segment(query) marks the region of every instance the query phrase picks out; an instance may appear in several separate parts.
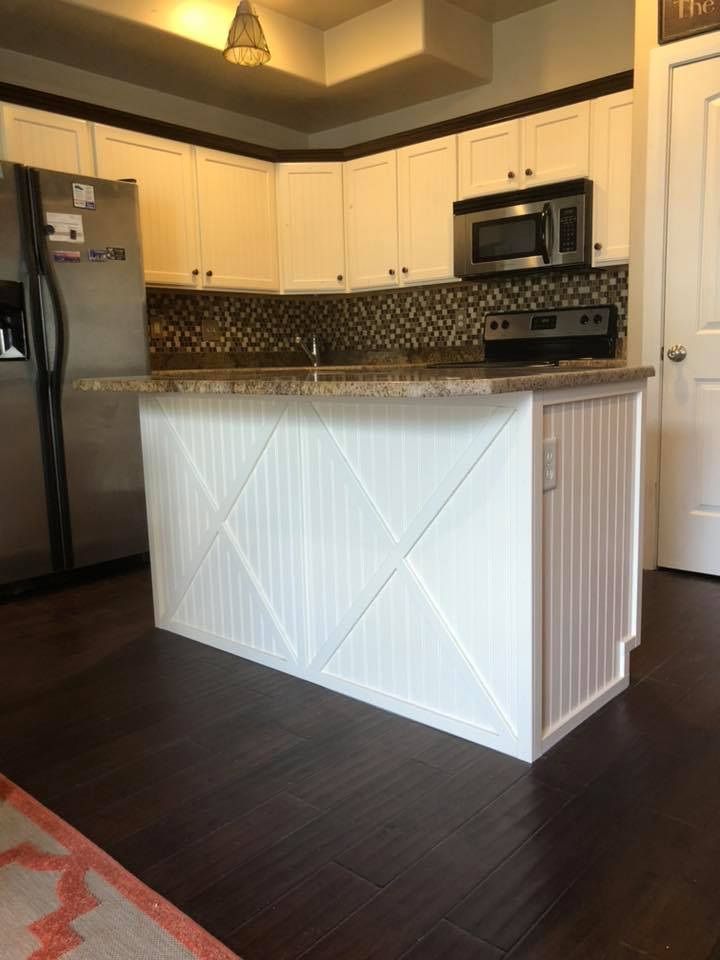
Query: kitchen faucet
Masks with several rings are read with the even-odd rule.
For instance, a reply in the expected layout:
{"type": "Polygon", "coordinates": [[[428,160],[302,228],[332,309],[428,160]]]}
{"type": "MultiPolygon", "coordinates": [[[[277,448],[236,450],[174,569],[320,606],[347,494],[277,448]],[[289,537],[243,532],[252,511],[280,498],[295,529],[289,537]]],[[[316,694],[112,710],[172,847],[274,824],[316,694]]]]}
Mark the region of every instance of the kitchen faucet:
{"type": "Polygon", "coordinates": [[[310,360],[314,367],[320,366],[320,349],[319,340],[316,333],[309,334],[309,347],[305,338],[299,335],[295,337],[294,343],[301,348],[310,360]]]}

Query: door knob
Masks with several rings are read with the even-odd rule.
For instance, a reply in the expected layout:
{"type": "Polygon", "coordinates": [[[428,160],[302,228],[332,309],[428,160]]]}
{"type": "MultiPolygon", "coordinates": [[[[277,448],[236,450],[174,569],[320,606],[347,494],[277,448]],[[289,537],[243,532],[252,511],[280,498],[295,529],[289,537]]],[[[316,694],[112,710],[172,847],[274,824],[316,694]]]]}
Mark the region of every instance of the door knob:
{"type": "Polygon", "coordinates": [[[200,271],[198,268],[192,270],[192,276],[196,277],[199,275],[200,271]]]}
{"type": "Polygon", "coordinates": [[[534,171],[533,170],[532,168],[526,168],[525,172],[526,176],[532,176],[534,171]]]}
{"type": "Polygon", "coordinates": [[[392,268],[390,268],[389,271],[388,270],[390,276],[395,276],[396,271],[392,268]]]}
{"type": "Polygon", "coordinates": [[[516,175],[514,171],[509,171],[507,177],[508,175],[508,179],[514,179],[516,175]]]}
{"type": "Polygon", "coordinates": [[[406,275],[409,273],[409,268],[405,266],[403,266],[402,269],[402,273],[406,275]]]}
{"type": "Polygon", "coordinates": [[[344,279],[344,278],[343,274],[338,274],[337,276],[337,280],[338,282],[342,282],[344,279]]]}
{"type": "Polygon", "coordinates": [[[597,252],[602,250],[602,243],[598,241],[594,244],[594,248],[597,252]]]}
{"type": "Polygon", "coordinates": [[[687,349],[682,345],[676,344],[667,349],[667,355],[668,359],[676,363],[684,361],[687,355],[687,349]]]}
{"type": "Polygon", "coordinates": [[[206,276],[210,279],[213,275],[213,271],[211,270],[207,270],[206,272],[206,276]]]}

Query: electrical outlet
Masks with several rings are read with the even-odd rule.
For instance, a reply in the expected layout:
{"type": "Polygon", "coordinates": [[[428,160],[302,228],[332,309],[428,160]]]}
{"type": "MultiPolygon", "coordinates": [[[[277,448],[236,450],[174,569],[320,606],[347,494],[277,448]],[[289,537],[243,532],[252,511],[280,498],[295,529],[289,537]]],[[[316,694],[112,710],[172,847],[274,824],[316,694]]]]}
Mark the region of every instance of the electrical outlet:
{"type": "Polygon", "coordinates": [[[218,342],[221,338],[221,333],[219,321],[213,317],[202,317],[202,340],[206,342],[218,342]]]}
{"type": "Polygon", "coordinates": [[[152,336],[159,337],[165,335],[165,322],[162,316],[151,314],[150,319],[152,336]]]}
{"type": "Polygon", "coordinates": [[[547,492],[557,488],[557,467],[558,445],[556,437],[549,437],[544,440],[543,445],[543,491],[547,492]]]}

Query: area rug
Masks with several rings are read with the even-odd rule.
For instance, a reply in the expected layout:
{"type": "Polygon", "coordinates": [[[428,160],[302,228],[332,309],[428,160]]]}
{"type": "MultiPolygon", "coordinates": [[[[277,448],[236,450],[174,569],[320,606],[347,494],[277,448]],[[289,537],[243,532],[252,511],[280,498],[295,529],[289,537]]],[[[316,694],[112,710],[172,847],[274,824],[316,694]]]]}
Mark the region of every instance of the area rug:
{"type": "Polygon", "coordinates": [[[139,881],[86,838],[0,774],[0,957],[4,960],[237,960],[236,956],[186,916],[139,881]]]}

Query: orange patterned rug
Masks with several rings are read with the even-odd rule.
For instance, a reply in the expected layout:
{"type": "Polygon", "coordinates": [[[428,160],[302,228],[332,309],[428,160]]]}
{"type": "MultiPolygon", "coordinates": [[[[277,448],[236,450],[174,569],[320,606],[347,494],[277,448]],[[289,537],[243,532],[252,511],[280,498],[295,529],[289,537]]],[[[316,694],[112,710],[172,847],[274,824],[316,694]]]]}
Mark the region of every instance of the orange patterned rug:
{"type": "Polygon", "coordinates": [[[78,832],[0,774],[0,955],[3,960],[237,960],[236,956],[168,902],[140,882],[78,832]]]}

